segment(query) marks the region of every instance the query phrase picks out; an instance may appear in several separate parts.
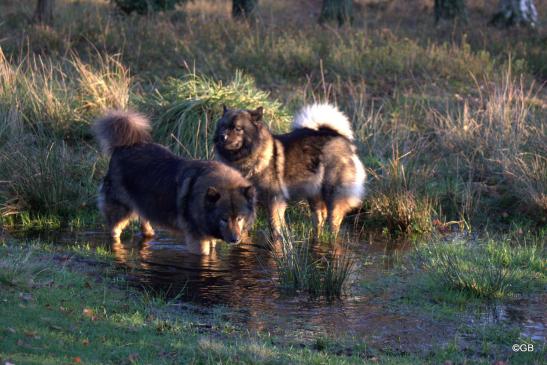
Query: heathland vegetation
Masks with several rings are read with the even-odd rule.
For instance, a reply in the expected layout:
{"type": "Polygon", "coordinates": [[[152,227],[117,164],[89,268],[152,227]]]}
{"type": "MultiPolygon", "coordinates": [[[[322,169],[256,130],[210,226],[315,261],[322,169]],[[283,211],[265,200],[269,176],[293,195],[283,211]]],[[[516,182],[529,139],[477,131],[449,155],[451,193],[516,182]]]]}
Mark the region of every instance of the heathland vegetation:
{"type": "MultiPolygon", "coordinates": [[[[130,291],[109,273],[106,284],[88,286],[86,272],[77,272],[76,265],[59,265],[59,254],[46,244],[3,238],[2,232],[25,229],[78,229],[101,224],[95,205],[97,187],[108,166],[90,132],[90,124],[109,109],[133,109],[149,115],[154,123],[154,138],[180,155],[195,158],[213,158],[212,133],[224,105],[240,108],[265,107],[265,120],[274,131],[287,131],[294,112],[305,103],[322,100],[336,103],[352,120],[360,156],[369,174],[366,199],[361,209],[347,219],[349,232],[377,231],[388,237],[410,237],[418,243],[413,253],[399,263],[397,273],[360,288],[377,296],[389,288],[395,305],[441,312],[493,300],[507,300],[524,295],[545,296],[545,228],[547,224],[547,96],[544,85],[547,80],[546,27],[501,29],[486,25],[498,1],[467,0],[467,19],[434,23],[433,1],[355,0],[351,25],[318,24],[321,1],[260,1],[252,21],[232,20],[229,1],[191,0],[165,12],[126,15],[107,0],[57,0],[52,26],[32,22],[35,0],[5,0],[0,6],[0,292],[6,293],[0,314],[10,320],[0,331],[0,360],[20,359],[14,363],[56,363],[88,357],[91,363],[111,362],[144,363],[152,361],[165,343],[165,332],[173,338],[160,361],[276,363],[281,362],[332,363],[363,361],[357,349],[349,356],[322,340],[320,350],[278,348],[273,339],[232,337],[229,328],[215,319],[206,332],[199,327],[200,318],[176,318],[166,303],[157,303],[149,295],[130,291]],[[43,323],[42,306],[59,307],[66,309],[45,315],[47,333],[37,334],[23,324],[28,318],[43,323]],[[115,348],[125,341],[142,341],[141,359],[115,348]],[[65,289],[87,292],[90,302],[82,307],[65,289]],[[46,360],[38,351],[52,339],[59,341],[46,360]],[[91,338],[77,339],[71,333],[74,321],[91,338]],[[130,338],[119,338],[118,328],[127,328],[130,338]],[[21,334],[27,337],[21,344],[14,338],[21,334]],[[98,353],[94,342],[106,344],[98,353]],[[74,351],[62,349],[67,344],[76,346],[74,351]],[[51,354],[64,351],[63,360],[51,354]],[[32,292],[29,301],[19,295],[32,292]],[[444,238],[460,231],[457,239],[444,238]],[[435,297],[424,305],[424,297],[435,297]]],[[[282,256],[274,256],[281,287],[333,297],[342,297],[355,262],[365,258],[344,256],[336,262],[334,253],[315,258],[307,252],[308,216],[297,205],[288,213],[295,224],[283,239],[282,256]]],[[[495,340],[496,348],[460,355],[457,344],[420,360],[384,351],[367,357],[387,363],[439,363],[446,360],[491,362],[498,359],[494,350],[507,355],[510,344],[520,336],[513,333],[495,340]]],[[[109,254],[70,249],[70,255],[109,262],[109,254]]],[[[516,363],[540,363],[541,353],[511,358],[516,363]]],[[[545,2],[537,2],[540,19],[547,14],[545,2]]],[[[265,227],[260,218],[257,231],[265,227]]]]}

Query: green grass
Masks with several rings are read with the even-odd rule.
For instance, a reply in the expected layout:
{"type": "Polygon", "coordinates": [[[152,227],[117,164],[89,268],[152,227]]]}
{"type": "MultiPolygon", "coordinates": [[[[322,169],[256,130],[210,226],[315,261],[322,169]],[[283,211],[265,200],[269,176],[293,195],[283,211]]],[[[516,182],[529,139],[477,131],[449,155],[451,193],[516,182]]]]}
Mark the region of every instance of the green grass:
{"type": "MultiPolygon", "coordinates": [[[[232,22],[226,4],[203,0],[185,3],[181,8],[148,16],[120,16],[108,1],[57,1],[55,26],[49,27],[28,24],[35,4],[29,0],[1,4],[0,31],[8,35],[0,40],[0,153],[16,164],[30,152],[14,153],[12,143],[24,140],[39,147],[32,155],[46,155],[46,146],[64,144],[67,152],[83,163],[70,162],[76,173],[67,172],[66,186],[52,194],[45,194],[40,183],[35,194],[15,190],[9,176],[0,176],[0,203],[32,216],[57,214],[52,198],[72,202],[80,166],[88,170],[96,152],[88,126],[92,120],[111,108],[134,108],[153,117],[155,138],[186,157],[212,158],[211,136],[224,103],[231,107],[250,108],[265,106],[266,122],[276,131],[286,131],[293,112],[304,103],[318,100],[336,102],[353,122],[359,153],[370,173],[369,195],[363,206],[365,227],[386,228],[394,233],[429,232],[432,220],[465,222],[466,227],[480,228],[492,224],[505,228],[513,221],[526,219],[540,227],[546,223],[545,188],[545,97],[542,66],[536,64],[545,51],[540,47],[543,29],[536,34],[490,29],[486,32],[478,15],[485,5],[478,2],[468,24],[441,25],[432,29],[431,13],[410,11],[408,2],[396,0],[388,8],[363,0],[353,26],[340,28],[320,27],[308,17],[311,4],[265,1],[259,5],[259,23],[232,22]],[[29,199],[31,194],[45,199],[29,199]]],[[[95,192],[96,178],[81,186],[84,201],[95,192]]],[[[72,212],[63,221],[78,215],[76,203],[65,207],[72,212]]]]}
{"type": "Polygon", "coordinates": [[[312,234],[308,230],[307,239],[300,241],[296,239],[292,230],[284,227],[280,241],[271,244],[271,255],[276,267],[278,283],[285,292],[294,294],[303,292],[313,297],[323,297],[329,300],[342,297],[346,289],[355,265],[355,259],[346,247],[340,244],[337,249],[333,240],[329,241],[331,246],[326,253],[315,253],[310,238],[312,234]]]}
{"type": "Polygon", "coordinates": [[[479,242],[456,241],[445,243],[436,243],[425,245],[417,250],[416,256],[420,266],[437,281],[442,283],[452,290],[464,292],[476,297],[490,299],[508,297],[519,294],[543,291],[547,282],[545,267],[545,257],[544,236],[539,236],[533,242],[522,245],[516,245],[508,239],[502,239],[490,238],[479,242]]]}
{"type": "Polygon", "coordinates": [[[225,84],[203,76],[192,73],[181,79],[169,79],[152,100],[145,101],[143,107],[152,107],[156,112],[157,117],[154,132],[158,140],[170,145],[173,150],[192,158],[213,158],[212,141],[217,120],[222,116],[223,105],[233,109],[253,109],[262,105],[265,109],[265,120],[268,126],[274,130],[286,130],[289,120],[289,116],[279,102],[270,100],[268,93],[258,89],[253,79],[237,70],[233,78],[225,84]]]}
{"type": "Polygon", "coordinates": [[[0,329],[0,360],[18,364],[53,364],[78,362],[93,364],[143,363],[229,363],[270,364],[274,363],[323,364],[416,364],[438,364],[449,360],[458,363],[490,364],[497,359],[508,359],[515,364],[540,364],[545,352],[545,348],[536,342],[536,352],[525,354],[511,353],[509,345],[523,341],[517,328],[500,325],[462,325],[457,333],[467,339],[466,352],[462,351],[456,340],[426,353],[394,354],[389,349],[370,346],[357,339],[322,336],[309,346],[302,347],[296,343],[263,333],[252,334],[225,320],[230,317],[222,314],[229,309],[215,308],[196,311],[192,305],[166,299],[161,293],[135,290],[125,281],[123,271],[115,270],[112,254],[84,245],[62,247],[37,241],[21,242],[11,240],[0,243],[0,313],[3,319],[0,329]]]}

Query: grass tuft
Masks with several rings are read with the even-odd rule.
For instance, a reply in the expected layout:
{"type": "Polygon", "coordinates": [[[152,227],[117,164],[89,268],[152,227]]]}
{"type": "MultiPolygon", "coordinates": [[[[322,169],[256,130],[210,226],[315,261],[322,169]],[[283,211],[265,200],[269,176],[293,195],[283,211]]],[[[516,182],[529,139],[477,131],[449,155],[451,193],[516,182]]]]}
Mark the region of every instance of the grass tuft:
{"type": "Polygon", "coordinates": [[[212,158],[212,139],[216,122],[222,116],[223,104],[231,108],[254,109],[262,105],[265,109],[265,120],[269,127],[275,130],[285,129],[290,118],[279,102],[270,100],[268,92],[257,89],[253,79],[238,71],[232,80],[226,84],[194,73],[188,75],[182,79],[170,79],[161,91],[155,102],[155,109],[160,111],[160,116],[155,127],[155,132],[158,139],[171,145],[174,150],[194,158],[212,158]],[[173,145],[173,138],[177,142],[173,145]]]}
{"type": "Polygon", "coordinates": [[[40,216],[48,216],[69,217],[85,209],[93,202],[97,184],[97,171],[98,157],[93,150],[83,148],[76,150],[62,141],[47,142],[43,140],[35,141],[33,139],[11,144],[0,153],[0,195],[2,202],[0,209],[2,216],[19,215],[24,218],[30,216],[24,212],[31,212],[33,217],[40,216]]]}
{"type": "Polygon", "coordinates": [[[279,243],[272,244],[272,256],[277,270],[279,283],[283,290],[291,293],[304,292],[313,297],[323,297],[329,300],[342,297],[354,268],[355,261],[349,250],[343,247],[339,249],[332,248],[325,254],[314,253],[309,239],[300,242],[295,239],[292,233],[288,228],[284,228],[279,243]]]}
{"type": "Polygon", "coordinates": [[[544,237],[538,236],[530,242],[519,245],[507,238],[499,239],[489,238],[484,241],[474,242],[469,242],[462,240],[446,243],[431,244],[418,248],[416,257],[421,266],[438,281],[442,282],[449,288],[467,293],[475,297],[487,299],[501,298],[517,294],[533,291],[540,291],[547,283],[547,279],[544,266],[545,262],[544,237]]]}

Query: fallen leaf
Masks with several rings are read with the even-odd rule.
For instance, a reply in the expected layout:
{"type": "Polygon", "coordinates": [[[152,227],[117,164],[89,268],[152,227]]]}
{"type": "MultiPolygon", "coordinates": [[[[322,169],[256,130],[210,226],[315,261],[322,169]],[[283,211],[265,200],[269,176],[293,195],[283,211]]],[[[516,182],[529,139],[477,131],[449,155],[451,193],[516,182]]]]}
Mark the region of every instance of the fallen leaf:
{"type": "Polygon", "coordinates": [[[92,288],[91,284],[90,283],[86,281],[84,285],[85,288],[92,288]]]}
{"type": "Polygon", "coordinates": [[[74,357],[73,359],[73,363],[81,363],[81,358],[79,357],[74,357]]]}
{"type": "Polygon", "coordinates": [[[17,333],[15,332],[17,331],[13,328],[9,327],[8,326],[7,331],[13,334],[17,333]]]}
{"type": "Polygon", "coordinates": [[[82,343],[84,346],[88,346],[90,342],[89,341],[88,339],[84,339],[83,341],[82,339],[82,343]]]}
{"type": "Polygon", "coordinates": [[[84,308],[83,311],[83,315],[87,317],[93,317],[93,310],[89,308],[84,308]]]}
{"type": "Polygon", "coordinates": [[[24,344],[23,340],[19,339],[20,340],[17,340],[16,344],[19,346],[23,346],[24,344]]]}

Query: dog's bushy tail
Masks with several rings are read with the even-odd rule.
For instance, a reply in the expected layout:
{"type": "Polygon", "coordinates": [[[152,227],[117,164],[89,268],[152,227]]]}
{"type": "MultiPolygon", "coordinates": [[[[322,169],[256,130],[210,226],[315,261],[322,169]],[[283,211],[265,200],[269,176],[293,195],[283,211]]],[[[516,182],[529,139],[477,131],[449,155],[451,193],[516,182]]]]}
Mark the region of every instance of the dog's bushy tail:
{"type": "Polygon", "coordinates": [[[292,126],[293,129],[310,128],[308,129],[318,130],[321,128],[327,128],[335,131],[339,134],[353,141],[354,137],[350,122],[346,115],[339,110],[336,106],[325,103],[321,104],[315,103],[304,107],[298,112],[294,119],[292,126]]]}
{"type": "Polygon", "coordinates": [[[151,125],[149,119],[142,115],[135,112],[113,111],[96,121],[92,129],[101,147],[102,153],[110,155],[115,147],[128,146],[139,143],[147,142],[151,142],[151,125]]]}

